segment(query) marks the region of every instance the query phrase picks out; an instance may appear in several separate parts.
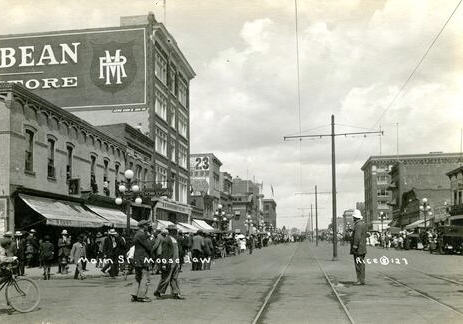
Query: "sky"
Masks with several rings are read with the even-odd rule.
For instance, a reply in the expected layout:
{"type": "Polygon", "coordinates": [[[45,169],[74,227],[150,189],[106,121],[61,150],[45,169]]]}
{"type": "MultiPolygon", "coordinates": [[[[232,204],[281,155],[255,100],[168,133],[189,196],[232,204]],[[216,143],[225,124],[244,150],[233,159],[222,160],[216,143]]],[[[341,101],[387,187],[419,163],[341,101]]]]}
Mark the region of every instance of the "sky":
{"type": "MultiPolygon", "coordinates": [[[[331,137],[324,137],[285,140],[286,136],[331,135],[331,115],[335,117],[335,133],[384,131],[383,137],[377,134],[335,137],[337,196],[336,215],[341,216],[344,210],[355,208],[356,202],[364,202],[363,173],[360,168],[370,156],[438,152],[461,152],[463,117],[463,7],[459,7],[443,30],[444,25],[461,0],[346,0],[338,1],[304,0],[169,0],[137,0],[128,1],[110,0],[65,2],[52,0],[30,1],[0,1],[3,14],[0,30],[1,35],[35,32],[119,26],[120,16],[145,15],[153,11],[157,21],[164,23],[197,75],[190,83],[191,153],[214,153],[224,165],[220,168],[234,176],[262,183],[264,198],[273,198],[277,204],[277,226],[306,228],[311,210],[315,216],[314,187],[318,188],[318,220],[320,228],[326,228],[332,217],[332,161],[331,137]]],[[[77,114],[94,124],[121,122],[120,114],[87,112],[77,114]]],[[[122,118],[135,125],[145,117],[132,113],[122,118]]]]}

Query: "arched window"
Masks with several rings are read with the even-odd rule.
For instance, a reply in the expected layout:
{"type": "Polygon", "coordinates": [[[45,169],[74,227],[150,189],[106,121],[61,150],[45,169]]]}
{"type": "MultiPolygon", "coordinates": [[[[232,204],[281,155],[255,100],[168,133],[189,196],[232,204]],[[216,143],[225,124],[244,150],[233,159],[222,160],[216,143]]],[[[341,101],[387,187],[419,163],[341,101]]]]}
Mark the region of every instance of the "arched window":
{"type": "Polygon", "coordinates": [[[33,172],[33,152],[34,132],[28,129],[24,131],[26,136],[25,143],[25,171],[33,172]]]}

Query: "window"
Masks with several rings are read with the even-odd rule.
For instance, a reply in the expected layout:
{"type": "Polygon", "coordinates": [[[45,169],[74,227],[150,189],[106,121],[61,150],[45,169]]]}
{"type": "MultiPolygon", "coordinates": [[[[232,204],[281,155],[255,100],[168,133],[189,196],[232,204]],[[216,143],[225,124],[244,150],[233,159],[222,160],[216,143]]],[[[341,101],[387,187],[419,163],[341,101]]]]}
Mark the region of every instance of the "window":
{"type": "Polygon", "coordinates": [[[179,78],[178,85],[178,99],[181,104],[185,107],[187,106],[187,87],[186,82],[182,79],[184,78],[179,78]]]}
{"type": "Polygon", "coordinates": [[[178,130],[179,134],[186,138],[187,136],[187,119],[183,114],[179,114],[178,117],[178,130]]]}
{"type": "Polygon", "coordinates": [[[167,133],[162,130],[160,127],[156,128],[156,152],[157,152],[167,157],[167,133]]]}
{"type": "Polygon", "coordinates": [[[55,178],[55,173],[54,158],[55,144],[55,140],[52,139],[48,139],[48,155],[47,172],[47,176],[50,178],[55,178]]]}
{"type": "Polygon", "coordinates": [[[136,179],[139,183],[141,179],[142,181],[142,167],[140,165],[136,165],[135,179],[136,179]]]}
{"type": "Polygon", "coordinates": [[[104,160],[104,166],[103,183],[103,190],[106,196],[108,196],[110,195],[109,182],[108,174],[109,164],[109,160],[105,159],[104,160]]]}
{"type": "Polygon", "coordinates": [[[155,54],[155,74],[158,79],[164,84],[166,85],[167,83],[167,61],[163,55],[157,50],[155,54]]]}
{"type": "Polygon", "coordinates": [[[166,98],[161,92],[157,91],[156,93],[155,106],[155,110],[156,114],[164,120],[167,121],[167,100],[166,98]]]}
{"type": "Polygon", "coordinates": [[[175,138],[171,138],[170,153],[171,161],[175,163],[176,161],[176,140],[175,138]]]}
{"type": "Polygon", "coordinates": [[[94,193],[98,193],[98,187],[96,181],[96,176],[95,172],[96,164],[96,156],[92,155],[91,158],[90,182],[92,191],[94,193]]]}
{"type": "Polygon", "coordinates": [[[117,196],[119,193],[119,177],[120,165],[121,164],[117,163],[115,165],[115,190],[117,196]]]}
{"type": "Polygon", "coordinates": [[[179,156],[179,160],[178,162],[180,166],[186,169],[187,167],[187,148],[181,145],[180,144],[178,147],[179,156]]]}
{"type": "Polygon", "coordinates": [[[383,175],[379,175],[378,177],[377,175],[377,184],[388,184],[388,180],[387,176],[383,175]]]}
{"type": "Polygon", "coordinates": [[[171,104],[170,109],[170,126],[175,129],[176,127],[176,108],[175,106],[171,104]]]}
{"type": "Polygon", "coordinates": [[[72,165],[73,151],[73,147],[69,145],[67,147],[67,153],[66,172],[66,179],[68,180],[72,178],[72,165]]]}
{"type": "Polygon", "coordinates": [[[26,130],[25,133],[26,133],[25,154],[25,171],[33,172],[33,150],[34,132],[30,130],[26,130]]]}
{"type": "Polygon", "coordinates": [[[176,93],[176,70],[175,66],[171,65],[169,73],[169,90],[175,97],[176,93]]]}
{"type": "Polygon", "coordinates": [[[162,188],[167,188],[167,169],[163,167],[158,165],[157,167],[156,165],[156,182],[162,185],[162,188]]]}
{"type": "Polygon", "coordinates": [[[187,203],[187,179],[182,177],[179,177],[179,194],[178,201],[182,203],[187,203]]]}
{"type": "Polygon", "coordinates": [[[388,191],[385,189],[378,189],[377,192],[377,196],[380,197],[387,197],[388,195],[388,191]]]}

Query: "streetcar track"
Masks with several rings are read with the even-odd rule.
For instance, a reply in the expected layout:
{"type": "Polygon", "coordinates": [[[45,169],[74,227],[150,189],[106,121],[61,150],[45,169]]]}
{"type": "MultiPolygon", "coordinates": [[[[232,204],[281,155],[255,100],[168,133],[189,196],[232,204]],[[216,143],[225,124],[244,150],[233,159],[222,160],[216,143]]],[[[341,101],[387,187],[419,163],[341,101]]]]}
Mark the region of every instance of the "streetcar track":
{"type": "MultiPolygon", "coordinates": [[[[460,311],[454,307],[438,300],[427,293],[414,288],[409,285],[398,280],[381,272],[377,271],[385,278],[408,289],[417,293],[421,296],[433,302],[438,304],[443,307],[458,314],[458,315],[463,316],[463,312],[460,311]]],[[[445,280],[445,278],[436,278],[439,279],[445,280]]],[[[455,282],[460,285],[462,284],[457,282],[455,282]]],[[[433,277],[432,275],[429,276],[433,277]]]]}
{"type": "Polygon", "coordinates": [[[278,277],[272,286],[265,299],[257,314],[252,322],[252,324],[254,324],[258,323],[271,298],[273,294],[280,282],[282,278],[291,264],[297,251],[298,251],[301,245],[300,241],[292,256],[288,263],[278,277]]]}
{"type": "Polygon", "coordinates": [[[321,265],[317,257],[311,248],[309,248],[316,261],[326,280],[329,285],[334,293],[344,312],[348,318],[350,322],[350,323],[355,324],[355,322],[350,313],[347,307],[342,300],[341,296],[340,295],[335,288],[332,282],[329,278],[328,276],[321,265]]]}

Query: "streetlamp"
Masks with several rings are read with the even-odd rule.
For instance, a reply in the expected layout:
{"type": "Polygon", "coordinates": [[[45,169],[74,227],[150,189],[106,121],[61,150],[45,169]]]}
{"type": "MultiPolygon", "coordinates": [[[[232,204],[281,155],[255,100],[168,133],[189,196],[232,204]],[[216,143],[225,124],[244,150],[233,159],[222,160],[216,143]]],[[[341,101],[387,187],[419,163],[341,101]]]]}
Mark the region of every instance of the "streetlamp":
{"type": "Polygon", "coordinates": [[[223,206],[222,204],[218,204],[217,209],[214,214],[215,215],[214,220],[216,222],[218,222],[220,231],[221,230],[224,230],[224,223],[225,223],[229,220],[226,218],[226,214],[225,211],[222,210],[223,206]]]}
{"type": "Polygon", "coordinates": [[[424,216],[424,222],[425,234],[427,230],[427,215],[432,216],[431,207],[432,206],[428,205],[427,198],[423,198],[422,201],[422,205],[420,205],[420,210],[423,212],[424,216]]]}
{"type": "Polygon", "coordinates": [[[252,225],[251,215],[248,214],[246,220],[245,219],[245,224],[247,228],[247,234],[249,235],[250,233],[250,229],[252,225]]]}
{"type": "Polygon", "coordinates": [[[139,196],[140,188],[134,181],[132,181],[134,174],[132,170],[129,169],[124,172],[125,180],[119,185],[118,189],[120,196],[115,198],[115,205],[121,206],[124,202],[126,206],[127,224],[127,233],[130,233],[130,198],[136,197],[133,202],[137,205],[142,205],[142,198],[139,196]]]}
{"type": "Polygon", "coordinates": [[[381,227],[381,232],[382,234],[384,229],[383,226],[383,222],[385,218],[384,212],[381,211],[380,213],[381,227]]]}

